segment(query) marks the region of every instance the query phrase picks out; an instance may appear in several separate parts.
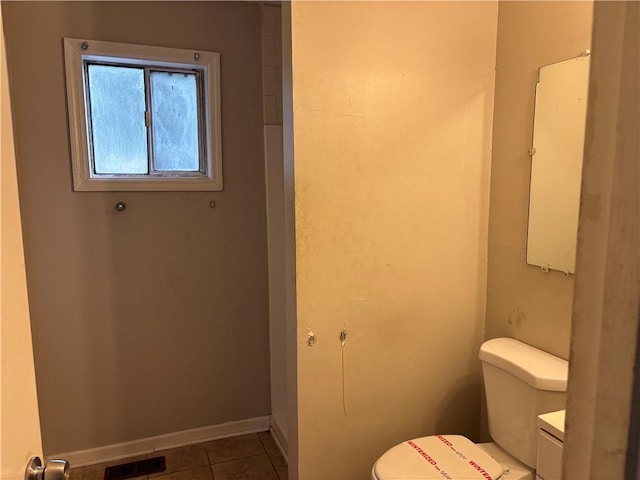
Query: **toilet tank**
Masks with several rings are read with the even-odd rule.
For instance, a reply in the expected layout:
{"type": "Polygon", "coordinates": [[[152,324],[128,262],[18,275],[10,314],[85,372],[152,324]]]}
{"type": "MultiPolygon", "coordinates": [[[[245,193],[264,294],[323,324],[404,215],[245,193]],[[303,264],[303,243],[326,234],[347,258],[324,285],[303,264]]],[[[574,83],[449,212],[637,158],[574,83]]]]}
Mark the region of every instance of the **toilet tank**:
{"type": "Polygon", "coordinates": [[[510,454],[529,466],[535,469],[537,444],[537,415],[564,409],[565,405],[568,370],[567,361],[510,338],[497,338],[485,342],[481,347],[479,355],[482,365],[487,405],[489,431],[493,440],[510,454]]]}

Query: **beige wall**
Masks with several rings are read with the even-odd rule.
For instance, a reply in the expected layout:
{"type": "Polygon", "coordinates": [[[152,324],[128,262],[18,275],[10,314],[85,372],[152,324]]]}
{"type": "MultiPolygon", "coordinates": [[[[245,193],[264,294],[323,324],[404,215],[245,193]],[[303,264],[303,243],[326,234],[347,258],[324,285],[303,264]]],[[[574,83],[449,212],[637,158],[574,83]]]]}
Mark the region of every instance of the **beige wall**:
{"type": "Polygon", "coordinates": [[[0,478],[7,480],[23,479],[25,466],[31,456],[42,456],[42,443],[40,431],[27,292],[17,184],[14,147],[4,41],[4,29],[0,22],[0,109],[1,113],[0,192],[0,406],[0,478]]]}
{"type": "Polygon", "coordinates": [[[286,380],[287,376],[286,345],[286,296],[285,287],[286,283],[285,256],[285,228],[283,140],[283,130],[281,125],[266,125],[264,129],[265,153],[267,225],[269,280],[269,324],[270,372],[271,427],[286,451],[288,429],[287,420],[286,380]]]}
{"type": "Polygon", "coordinates": [[[375,459],[394,443],[411,437],[439,432],[455,432],[478,438],[481,387],[477,351],[483,337],[490,146],[497,11],[497,3],[381,3],[303,2],[292,4],[293,96],[295,175],[298,350],[298,430],[300,479],[367,479],[375,459]],[[344,328],[348,331],[343,363],[339,334],[344,328]],[[307,346],[308,330],[318,338],[314,347],[307,346]]]}
{"type": "Polygon", "coordinates": [[[15,125],[19,181],[44,448],[47,453],[96,447],[185,429],[269,414],[269,399],[266,246],[261,74],[261,5],[249,3],[169,2],[6,2],[3,7],[15,125]],[[65,36],[217,51],[221,52],[223,143],[225,191],[215,193],[76,193],[72,191],[61,38],[65,36]],[[126,212],[116,214],[114,206],[117,201],[127,202],[126,212]],[[209,207],[210,200],[218,202],[216,210],[209,207]]]}
{"type": "Polygon", "coordinates": [[[505,336],[514,338],[564,358],[568,358],[574,278],[555,271],[543,273],[540,268],[526,265],[526,247],[530,170],[531,163],[528,153],[532,140],[535,89],[538,67],[573,57],[590,48],[593,2],[516,2],[502,1],[500,5],[498,29],[496,84],[492,154],[486,330],[487,338],[505,336]]]}

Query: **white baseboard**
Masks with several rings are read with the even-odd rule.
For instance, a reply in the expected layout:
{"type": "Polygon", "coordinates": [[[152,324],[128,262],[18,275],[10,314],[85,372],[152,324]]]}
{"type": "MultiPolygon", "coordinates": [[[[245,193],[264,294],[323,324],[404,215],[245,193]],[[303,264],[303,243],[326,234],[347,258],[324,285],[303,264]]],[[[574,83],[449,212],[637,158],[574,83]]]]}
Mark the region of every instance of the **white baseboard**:
{"type": "Polygon", "coordinates": [[[153,453],[159,451],[208,441],[223,438],[265,431],[270,430],[270,416],[263,416],[198,428],[121,443],[95,448],[46,456],[47,459],[58,458],[68,460],[73,468],[126,458],[132,456],[153,453]]]}
{"type": "Polygon", "coordinates": [[[284,447],[279,438],[275,432],[273,425],[270,430],[270,433],[277,447],[284,459],[287,464],[289,463],[288,460],[288,456],[286,448],[284,447]]]}
{"type": "Polygon", "coordinates": [[[283,431],[282,427],[275,417],[273,415],[271,418],[271,426],[270,430],[275,442],[283,456],[288,464],[288,440],[286,432],[283,431]]]}

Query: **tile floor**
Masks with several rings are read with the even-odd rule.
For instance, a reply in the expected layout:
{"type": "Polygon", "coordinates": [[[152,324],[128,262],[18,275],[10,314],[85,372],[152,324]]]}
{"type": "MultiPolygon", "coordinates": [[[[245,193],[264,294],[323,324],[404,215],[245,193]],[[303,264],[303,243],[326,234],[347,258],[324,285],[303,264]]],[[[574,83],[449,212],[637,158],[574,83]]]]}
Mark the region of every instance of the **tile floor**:
{"type": "Polygon", "coordinates": [[[269,431],[260,433],[222,439],[158,452],[151,454],[128,458],[106,463],[71,469],[70,480],[103,480],[105,468],[114,465],[157,456],[164,455],[166,460],[166,471],[136,478],[138,479],[169,480],[287,480],[287,465],[269,431]]]}

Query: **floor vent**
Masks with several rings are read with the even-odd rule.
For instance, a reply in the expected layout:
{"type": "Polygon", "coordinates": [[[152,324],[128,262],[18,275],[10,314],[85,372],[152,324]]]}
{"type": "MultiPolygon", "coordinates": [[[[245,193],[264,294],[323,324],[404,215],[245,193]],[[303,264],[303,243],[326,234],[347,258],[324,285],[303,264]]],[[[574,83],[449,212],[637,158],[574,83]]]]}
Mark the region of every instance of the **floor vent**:
{"type": "Polygon", "coordinates": [[[104,480],[122,480],[146,475],[161,472],[166,470],[165,456],[160,456],[152,458],[108,467],[105,469],[104,480]]]}

